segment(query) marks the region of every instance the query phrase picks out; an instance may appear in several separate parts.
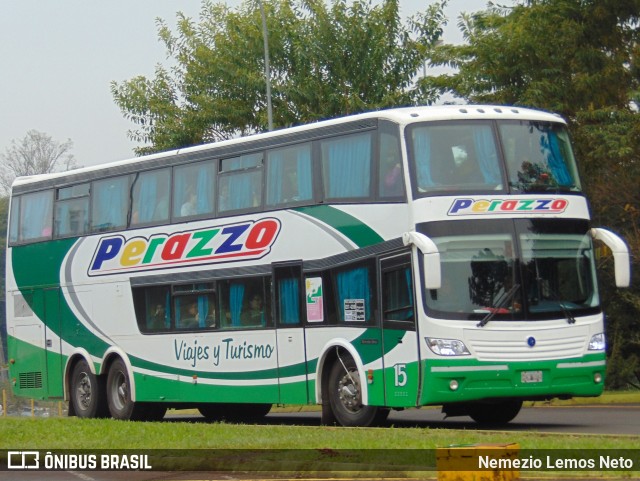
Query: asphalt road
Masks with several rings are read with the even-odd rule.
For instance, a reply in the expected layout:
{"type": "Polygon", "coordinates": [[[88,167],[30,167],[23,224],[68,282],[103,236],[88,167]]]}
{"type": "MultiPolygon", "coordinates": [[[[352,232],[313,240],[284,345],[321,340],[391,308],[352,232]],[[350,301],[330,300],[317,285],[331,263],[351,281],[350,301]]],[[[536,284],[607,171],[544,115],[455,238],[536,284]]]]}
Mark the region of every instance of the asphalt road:
{"type": "MultiPolygon", "coordinates": [[[[631,435],[640,436],[640,404],[625,405],[549,407],[547,406],[524,408],[512,422],[499,429],[503,431],[514,431],[593,434],[622,435],[631,435]]],[[[387,424],[399,427],[424,427],[444,429],[482,429],[468,417],[464,416],[445,419],[440,410],[432,408],[412,409],[391,413],[387,424]]],[[[264,421],[270,423],[320,425],[320,413],[270,413],[264,421]]],[[[640,448],[640,438],[636,442],[636,447],[640,448]]]]}

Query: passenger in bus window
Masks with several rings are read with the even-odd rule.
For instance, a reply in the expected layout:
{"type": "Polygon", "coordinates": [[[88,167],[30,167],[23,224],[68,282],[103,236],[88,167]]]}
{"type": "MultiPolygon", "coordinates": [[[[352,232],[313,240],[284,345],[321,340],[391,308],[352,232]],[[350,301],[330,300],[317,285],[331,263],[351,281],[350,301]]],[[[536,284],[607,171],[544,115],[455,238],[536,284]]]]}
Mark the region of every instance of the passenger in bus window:
{"type": "Polygon", "coordinates": [[[162,330],[166,328],[165,322],[166,318],[166,312],[164,306],[161,304],[157,304],[150,318],[148,328],[153,331],[157,331],[162,330]]]}
{"type": "Polygon", "coordinates": [[[393,197],[402,195],[402,171],[399,159],[396,156],[390,155],[386,159],[383,165],[385,170],[384,176],[382,184],[381,195],[384,197],[393,197]]]}
{"type": "Polygon", "coordinates": [[[262,296],[258,293],[254,293],[251,297],[249,303],[248,309],[243,313],[242,320],[243,325],[252,326],[261,326],[264,322],[264,316],[263,303],[262,296]]]}
{"type": "Polygon", "coordinates": [[[187,308],[185,317],[181,321],[181,328],[193,328],[199,326],[199,315],[197,302],[195,301],[189,303],[187,308]]]}
{"type": "Polygon", "coordinates": [[[180,212],[180,216],[183,217],[195,215],[197,213],[196,208],[196,195],[193,187],[188,187],[186,194],[186,201],[182,204],[180,212]]]}

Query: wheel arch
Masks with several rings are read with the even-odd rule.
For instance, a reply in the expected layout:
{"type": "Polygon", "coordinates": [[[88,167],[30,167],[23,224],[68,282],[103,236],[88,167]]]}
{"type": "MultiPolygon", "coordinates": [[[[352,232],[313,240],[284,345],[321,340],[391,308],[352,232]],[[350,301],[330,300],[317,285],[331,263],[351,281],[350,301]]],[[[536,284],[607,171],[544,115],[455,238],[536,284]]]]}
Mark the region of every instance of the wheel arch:
{"type": "Polygon", "coordinates": [[[70,401],[71,381],[71,375],[76,364],[81,361],[85,361],[87,363],[92,374],[96,375],[100,374],[96,370],[92,357],[86,349],[82,348],[78,348],[67,358],[64,371],[63,394],[65,401],[70,401]]]}
{"type": "Polygon", "coordinates": [[[108,375],[109,368],[116,359],[120,358],[125,365],[127,372],[127,376],[129,383],[130,394],[132,403],[136,401],[136,390],[135,379],[133,373],[133,367],[128,356],[120,347],[112,346],[105,352],[101,369],[101,374],[108,375]]]}
{"type": "Polygon", "coordinates": [[[315,387],[316,403],[322,404],[323,400],[323,395],[327,384],[331,366],[338,361],[338,354],[343,355],[348,355],[355,361],[361,381],[362,397],[362,404],[368,405],[368,384],[364,381],[366,377],[363,364],[359,354],[351,343],[343,339],[335,339],[328,342],[323,349],[316,368],[316,382],[315,387]]]}

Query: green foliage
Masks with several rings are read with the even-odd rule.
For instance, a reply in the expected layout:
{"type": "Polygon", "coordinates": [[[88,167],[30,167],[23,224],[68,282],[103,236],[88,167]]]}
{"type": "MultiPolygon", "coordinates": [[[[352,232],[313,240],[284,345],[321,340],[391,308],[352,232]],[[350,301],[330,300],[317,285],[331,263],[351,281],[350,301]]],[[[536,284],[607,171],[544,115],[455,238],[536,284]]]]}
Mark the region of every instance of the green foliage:
{"type": "MultiPolygon", "coordinates": [[[[400,20],[398,0],[387,0],[373,7],[370,0],[334,0],[330,5],[318,0],[273,0],[264,3],[269,40],[274,126],[281,127],[315,121],[319,119],[394,106],[433,102],[436,94],[421,83],[414,85],[413,78],[421,71],[426,54],[442,33],[444,2],[432,4],[426,11],[410,18],[406,27],[400,20]]],[[[158,19],[159,37],[176,64],[172,70],[157,66],[154,78],[137,77],[111,86],[113,97],[125,116],[137,126],[129,132],[130,138],[148,145],[137,149],[138,154],[177,148],[266,130],[267,124],[264,49],[260,11],[256,2],[247,2],[235,11],[224,5],[204,1],[198,23],[178,13],[177,31],[173,33],[164,21],[158,19]]]]}

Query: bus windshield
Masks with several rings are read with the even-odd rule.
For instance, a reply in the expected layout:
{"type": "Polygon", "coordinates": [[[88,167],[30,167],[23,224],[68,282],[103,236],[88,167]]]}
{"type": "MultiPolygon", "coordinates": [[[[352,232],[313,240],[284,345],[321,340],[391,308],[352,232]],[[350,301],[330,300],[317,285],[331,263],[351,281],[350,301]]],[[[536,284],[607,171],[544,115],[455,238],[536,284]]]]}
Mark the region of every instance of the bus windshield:
{"type": "Polygon", "coordinates": [[[598,312],[599,298],[596,285],[592,243],[585,223],[581,221],[570,221],[561,229],[554,220],[523,219],[514,221],[456,222],[439,222],[423,225],[422,230],[437,244],[442,264],[442,288],[426,291],[425,306],[429,315],[439,318],[481,320],[489,315],[496,320],[526,319],[530,320],[562,318],[572,321],[574,316],[598,312]],[[466,224],[465,232],[477,232],[473,236],[457,231],[466,224]]]}
{"type": "Polygon", "coordinates": [[[504,179],[508,179],[508,186],[511,191],[520,192],[579,191],[580,187],[576,166],[565,125],[558,123],[527,121],[475,121],[441,123],[435,122],[417,124],[410,127],[407,132],[414,196],[418,197],[450,191],[506,191],[504,179]]]}

